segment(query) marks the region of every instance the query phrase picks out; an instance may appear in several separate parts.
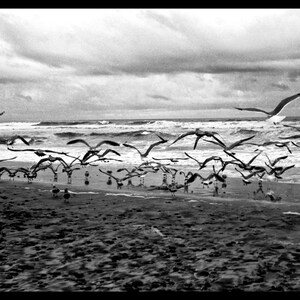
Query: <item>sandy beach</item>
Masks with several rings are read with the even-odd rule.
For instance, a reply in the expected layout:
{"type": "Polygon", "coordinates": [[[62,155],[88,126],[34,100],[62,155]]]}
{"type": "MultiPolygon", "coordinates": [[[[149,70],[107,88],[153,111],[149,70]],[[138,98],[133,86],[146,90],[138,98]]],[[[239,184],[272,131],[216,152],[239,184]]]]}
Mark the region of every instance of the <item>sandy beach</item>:
{"type": "Polygon", "coordinates": [[[237,199],[188,194],[179,194],[173,199],[169,192],[137,190],[123,190],[117,191],[91,190],[86,187],[70,187],[71,193],[70,203],[64,203],[63,192],[56,198],[52,198],[51,184],[31,183],[12,181],[1,181],[0,200],[1,217],[0,254],[1,263],[0,280],[0,291],[96,291],[100,292],[115,291],[291,291],[300,291],[299,271],[300,245],[300,203],[273,202],[261,200],[237,199]]]}

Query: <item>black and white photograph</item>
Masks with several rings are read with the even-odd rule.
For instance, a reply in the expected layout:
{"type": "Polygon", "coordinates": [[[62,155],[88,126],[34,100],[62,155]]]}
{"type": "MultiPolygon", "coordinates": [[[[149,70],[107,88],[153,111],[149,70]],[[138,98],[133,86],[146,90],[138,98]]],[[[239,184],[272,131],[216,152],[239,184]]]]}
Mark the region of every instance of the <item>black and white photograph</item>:
{"type": "Polygon", "coordinates": [[[174,292],[300,292],[300,9],[296,8],[0,8],[0,292],[174,292]]]}

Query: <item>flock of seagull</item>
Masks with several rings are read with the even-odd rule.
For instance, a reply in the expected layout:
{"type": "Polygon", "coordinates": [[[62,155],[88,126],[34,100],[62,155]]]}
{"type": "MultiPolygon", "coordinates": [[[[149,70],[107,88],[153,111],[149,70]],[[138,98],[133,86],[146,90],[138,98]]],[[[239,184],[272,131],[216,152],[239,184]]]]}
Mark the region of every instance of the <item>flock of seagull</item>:
{"type": "MultiPolygon", "coordinates": [[[[102,140],[93,147],[85,139],[72,139],[66,145],[83,144],[88,148],[82,155],[74,156],[68,153],[45,149],[23,148],[18,150],[13,146],[18,139],[27,146],[32,146],[33,139],[27,141],[23,136],[14,136],[1,142],[7,145],[7,149],[12,152],[29,151],[41,158],[38,162],[27,168],[22,167],[16,168],[0,167],[0,178],[6,172],[10,179],[14,179],[17,174],[21,172],[30,184],[37,176],[38,172],[50,169],[54,176],[52,181],[57,183],[59,169],[67,174],[68,184],[72,184],[72,173],[77,170],[81,170],[82,167],[91,166],[99,167],[99,162],[120,161],[124,160],[106,156],[111,153],[121,158],[121,154],[111,147],[125,147],[134,151],[139,155],[142,163],[130,170],[123,168],[117,169],[116,173],[126,172],[125,176],[118,176],[110,170],[105,171],[99,168],[99,172],[107,176],[107,185],[112,184],[112,178],[116,183],[117,189],[121,189],[126,180],[128,186],[133,186],[131,179],[137,176],[140,180],[139,186],[145,187],[144,180],[147,173],[155,173],[162,172],[163,176],[162,184],[157,186],[150,186],[148,190],[169,190],[173,198],[178,190],[183,189],[183,192],[188,193],[190,184],[199,178],[204,188],[213,185],[215,194],[218,194],[219,182],[225,193],[227,175],[223,173],[230,164],[240,174],[244,185],[250,184],[253,178],[257,177],[261,190],[263,177],[269,180],[281,180],[284,173],[296,165],[278,166],[279,162],[289,158],[286,155],[271,159],[265,152],[265,147],[272,145],[283,148],[284,147],[292,154],[291,145],[300,147],[291,140],[300,137],[300,134],[286,137],[279,137],[280,140],[287,139],[289,141],[268,141],[261,144],[250,142],[255,136],[254,135],[227,144],[218,132],[212,131],[204,131],[198,128],[182,134],[169,144],[169,147],[188,136],[195,136],[193,149],[197,148],[198,142],[202,140],[220,147],[226,155],[226,158],[214,155],[201,161],[184,151],[185,157],[175,157],[163,158],[155,157],[149,158],[149,155],[154,148],[170,141],[155,133],[158,139],[143,151],[127,142],[121,143],[110,140],[102,140]],[[256,146],[257,153],[246,163],[233,150],[243,145],[256,146]],[[175,167],[177,162],[190,159],[195,161],[199,167],[197,172],[186,172],[175,167]],[[262,165],[255,165],[254,162],[263,152],[268,160],[262,165]],[[184,176],[184,184],[179,184],[176,180],[176,173],[184,176]],[[212,166],[212,170],[206,177],[199,172],[212,166]],[[168,183],[167,174],[171,175],[172,182],[168,183]],[[104,150],[99,147],[104,145],[110,147],[104,150]],[[68,164],[65,157],[73,159],[68,164]]],[[[256,108],[235,108],[238,109],[265,113],[276,124],[284,118],[275,118],[286,105],[300,96],[300,94],[296,94],[281,101],[274,110],[269,112],[256,108]]],[[[56,198],[60,191],[53,183],[52,196],[56,198]]],[[[67,203],[70,196],[67,187],[64,191],[64,198],[67,203]]],[[[89,172],[85,171],[85,183],[89,184],[89,172]]],[[[299,131],[300,128],[289,125],[282,125],[299,131]]],[[[18,158],[16,157],[0,160],[1,163],[18,158]]],[[[274,199],[270,192],[270,200],[274,199]]]]}

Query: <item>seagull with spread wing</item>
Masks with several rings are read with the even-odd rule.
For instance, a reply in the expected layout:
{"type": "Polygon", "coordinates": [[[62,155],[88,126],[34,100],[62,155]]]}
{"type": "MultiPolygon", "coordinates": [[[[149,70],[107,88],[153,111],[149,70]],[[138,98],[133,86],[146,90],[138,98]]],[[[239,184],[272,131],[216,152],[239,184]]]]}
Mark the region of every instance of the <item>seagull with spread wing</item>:
{"type": "Polygon", "coordinates": [[[101,145],[106,144],[113,146],[120,146],[120,144],[114,141],[108,140],[103,140],[99,142],[94,146],[92,146],[86,141],[82,139],[75,139],[68,142],[67,141],[67,145],[78,143],[81,143],[87,146],[89,149],[85,154],[83,158],[83,161],[87,160],[89,158],[93,155],[95,155],[99,153],[101,149],[98,149],[101,145]]]}
{"type": "Polygon", "coordinates": [[[194,149],[196,149],[198,142],[202,137],[207,136],[205,137],[210,137],[214,138],[217,142],[222,142],[215,136],[220,134],[216,133],[218,132],[210,131],[203,131],[198,128],[192,131],[189,131],[181,135],[173,141],[174,142],[170,144],[170,146],[175,143],[181,139],[185,138],[187,136],[192,135],[196,135],[196,139],[194,145],[194,149]]]}
{"type": "Polygon", "coordinates": [[[28,151],[33,152],[38,156],[43,157],[41,156],[46,156],[47,154],[45,153],[53,153],[63,155],[69,156],[68,153],[55,151],[51,150],[37,149],[16,149],[7,147],[8,150],[13,151],[28,151]]]}
{"type": "Polygon", "coordinates": [[[199,170],[200,170],[206,167],[207,163],[213,160],[216,161],[221,161],[222,165],[223,163],[223,161],[221,157],[219,156],[213,156],[209,157],[202,162],[199,161],[195,158],[188,154],[189,153],[184,152],[186,156],[187,156],[197,162],[199,166],[199,170]]]}
{"type": "Polygon", "coordinates": [[[243,145],[243,143],[255,137],[255,135],[252,135],[252,136],[239,140],[231,144],[227,145],[221,141],[215,142],[217,141],[208,140],[204,139],[204,141],[212,143],[222,147],[224,150],[229,151],[233,149],[242,145],[243,145]]]}
{"type": "Polygon", "coordinates": [[[18,140],[18,139],[22,141],[22,142],[28,146],[30,145],[28,141],[26,139],[19,135],[15,135],[17,136],[13,136],[7,139],[1,139],[0,143],[3,143],[7,145],[8,146],[15,144],[16,140],[18,140]]]}
{"type": "Polygon", "coordinates": [[[143,153],[138,149],[134,146],[126,143],[123,144],[123,146],[131,148],[136,150],[139,154],[141,158],[142,159],[146,158],[149,154],[152,149],[157,146],[164,143],[168,142],[169,141],[165,139],[157,134],[156,133],[157,138],[158,136],[160,140],[150,145],[147,150],[143,153]]]}
{"type": "Polygon", "coordinates": [[[271,161],[269,157],[265,152],[265,156],[267,157],[269,164],[273,167],[281,160],[288,158],[288,156],[284,156],[278,157],[272,161],[271,161]]]}
{"type": "Polygon", "coordinates": [[[269,117],[268,118],[267,120],[271,121],[274,123],[278,123],[284,119],[286,117],[284,116],[278,116],[278,114],[282,111],[284,107],[296,99],[300,96],[300,93],[296,93],[298,94],[293,95],[282,100],[280,102],[272,111],[266,111],[262,109],[258,108],[240,108],[236,107],[234,108],[242,111],[244,110],[245,111],[260,112],[265,114],[269,117]]]}
{"type": "Polygon", "coordinates": [[[225,150],[223,150],[226,154],[234,158],[235,159],[237,163],[236,164],[241,168],[245,170],[253,170],[255,167],[252,166],[253,161],[263,152],[261,151],[253,157],[247,162],[242,161],[233,154],[232,153],[225,150]]]}
{"type": "Polygon", "coordinates": [[[112,149],[107,149],[103,151],[104,152],[100,154],[101,149],[97,150],[89,150],[83,157],[81,161],[82,165],[83,164],[88,161],[91,157],[96,156],[98,157],[97,161],[100,160],[104,160],[105,156],[109,153],[113,153],[119,156],[122,156],[118,152],[112,149]]]}

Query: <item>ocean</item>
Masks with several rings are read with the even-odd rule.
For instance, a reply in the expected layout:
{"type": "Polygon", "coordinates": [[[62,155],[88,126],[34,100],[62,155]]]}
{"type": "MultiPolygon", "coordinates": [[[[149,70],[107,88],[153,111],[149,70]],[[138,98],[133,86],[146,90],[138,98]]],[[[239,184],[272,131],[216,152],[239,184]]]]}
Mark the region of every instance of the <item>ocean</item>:
{"type": "MultiPolygon", "coordinates": [[[[230,144],[238,140],[256,135],[250,142],[259,144],[268,141],[290,141],[279,138],[300,134],[296,129],[283,126],[283,124],[300,127],[300,117],[288,117],[277,125],[267,122],[264,118],[190,119],[106,120],[91,120],[55,122],[51,121],[33,122],[0,122],[0,140],[16,135],[20,135],[27,139],[34,138],[34,143],[29,146],[24,145],[21,141],[17,141],[12,147],[16,149],[45,149],[66,152],[73,156],[83,156],[89,148],[85,145],[80,143],[67,145],[68,141],[79,138],[84,139],[92,146],[103,140],[111,140],[121,143],[127,143],[135,146],[142,151],[146,150],[150,144],[158,140],[156,133],[169,141],[156,147],[150,153],[147,160],[170,158],[187,158],[185,152],[200,161],[204,160],[213,155],[221,156],[225,161],[230,159],[220,146],[201,140],[194,151],[194,147],[195,135],[188,136],[171,145],[171,144],[179,135],[198,128],[202,130],[218,132],[220,138],[226,144],[230,144]]],[[[122,146],[116,147],[102,144],[101,149],[111,148],[119,152],[121,156],[110,154],[106,156],[123,161],[98,162],[98,167],[84,167],[78,171],[74,172],[72,185],[84,185],[84,171],[89,170],[94,177],[90,176],[89,184],[90,188],[105,188],[112,190],[116,188],[115,183],[111,186],[106,186],[107,176],[99,172],[99,168],[105,171],[112,170],[115,177],[122,177],[126,173],[117,173],[116,169],[125,167],[129,169],[137,166],[143,162],[136,150],[122,146]]],[[[283,166],[296,165],[291,169],[285,172],[279,182],[298,185],[300,181],[300,148],[290,144],[291,154],[287,149],[271,145],[264,148],[263,152],[255,159],[254,164],[264,166],[268,163],[267,154],[272,161],[278,157],[288,155],[287,159],[281,161],[275,166],[283,166]]],[[[8,150],[6,144],[0,144],[0,159],[4,159],[17,156],[15,160],[0,163],[2,167],[30,166],[42,159],[32,152],[26,151],[17,152],[8,150]]],[[[257,146],[247,144],[234,149],[235,155],[243,161],[249,161],[256,153],[257,146]]],[[[198,170],[198,165],[192,158],[172,163],[168,166],[185,172],[198,170]]],[[[241,175],[230,164],[223,173],[229,178],[234,178],[242,182],[241,175]]],[[[37,181],[45,181],[49,183],[53,181],[53,174],[49,169],[38,173],[37,181]]],[[[161,184],[162,174],[148,174],[144,180],[150,185],[161,184]]],[[[199,172],[204,176],[212,172],[212,161],[207,167],[199,172]]],[[[66,184],[66,174],[60,174],[58,183],[66,184]]],[[[177,173],[178,183],[183,183],[183,177],[177,173]]],[[[7,174],[3,174],[0,180],[8,180],[7,174]]],[[[193,185],[199,185],[199,192],[202,187],[199,181],[193,185]]],[[[133,181],[138,185],[139,179],[134,177],[133,181]]],[[[68,162],[73,159],[61,156],[68,162]]],[[[158,160],[163,163],[170,163],[170,161],[158,160]]],[[[220,165],[215,161],[217,171],[220,165]]],[[[21,176],[14,180],[24,180],[21,176]]],[[[297,139],[292,140],[297,144],[297,139]]]]}

